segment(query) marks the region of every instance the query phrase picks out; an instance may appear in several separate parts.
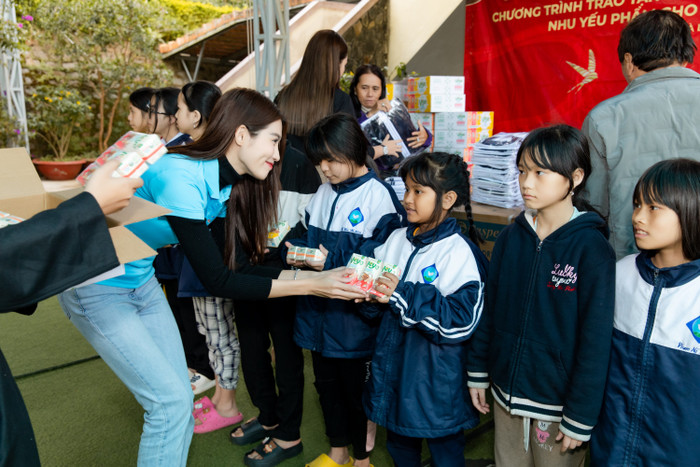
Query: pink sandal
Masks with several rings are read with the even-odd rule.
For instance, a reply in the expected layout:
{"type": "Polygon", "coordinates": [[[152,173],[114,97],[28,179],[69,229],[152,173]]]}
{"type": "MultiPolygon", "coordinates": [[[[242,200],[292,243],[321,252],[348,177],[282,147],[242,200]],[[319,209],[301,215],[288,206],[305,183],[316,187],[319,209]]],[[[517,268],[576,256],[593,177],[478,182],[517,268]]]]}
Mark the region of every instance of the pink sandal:
{"type": "Polygon", "coordinates": [[[204,396],[194,402],[194,406],[192,414],[196,419],[200,415],[204,409],[210,409],[215,407],[213,403],[208,396],[204,396]]]}
{"type": "Polygon", "coordinates": [[[220,429],[226,427],[240,423],[243,419],[243,415],[240,412],[236,415],[232,417],[224,417],[218,414],[215,408],[213,407],[204,409],[197,415],[196,419],[199,419],[202,423],[194,426],[194,433],[205,433],[215,431],[220,429]]]}

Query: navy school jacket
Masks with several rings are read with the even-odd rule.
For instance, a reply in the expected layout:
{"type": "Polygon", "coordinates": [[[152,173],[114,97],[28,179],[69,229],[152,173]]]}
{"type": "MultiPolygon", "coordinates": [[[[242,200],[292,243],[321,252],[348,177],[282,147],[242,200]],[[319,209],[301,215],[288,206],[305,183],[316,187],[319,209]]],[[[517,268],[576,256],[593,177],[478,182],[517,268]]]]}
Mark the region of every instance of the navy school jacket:
{"type": "MultiPolygon", "coordinates": [[[[308,230],[305,236],[290,242],[295,245],[317,249],[321,243],[329,251],[324,268],[331,269],[346,265],[353,253],[371,255],[375,247],[383,243],[394,230],[406,224],[405,211],[392,188],[379,179],[371,169],[367,174],[336,184],[324,183],[312,198],[306,209],[306,223],[308,230]]],[[[362,358],[372,355],[378,323],[356,313],[357,306],[354,302],[310,296],[303,296],[298,299],[294,335],[295,342],[301,347],[320,353],[325,357],[336,358],[362,358]]],[[[286,247],[281,253],[286,255],[286,247]]]]}
{"type": "Polygon", "coordinates": [[[669,268],[657,269],[646,254],[627,256],[618,262],[613,337],[609,372],[602,411],[591,440],[591,466],[690,466],[700,464],[700,445],[697,441],[700,423],[700,260],[669,268]]]}
{"type": "Polygon", "coordinates": [[[455,219],[449,217],[434,230],[415,236],[415,225],[395,231],[384,244],[375,250],[375,257],[402,268],[401,279],[388,304],[364,304],[360,312],[369,317],[379,314],[381,318],[370,378],[364,396],[365,411],[370,419],[392,431],[405,436],[432,438],[446,436],[477,425],[479,418],[471,403],[466,381],[466,342],[478,325],[483,308],[487,261],[485,257],[473,243],[463,236],[455,219]]]}
{"type": "Polygon", "coordinates": [[[482,323],[471,342],[471,353],[468,365],[470,387],[487,388],[491,382],[494,399],[511,414],[546,421],[561,422],[560,429],[567,436],[582,441],[587,441],[600,413],[610,351],[614,301],[615,255],[607,240],[608,230],[603,220],[596,213],[586,212],[571,220],[541,241],[532,227],[532,211],[519,214],[514,223],[502,230],[493,249],[487,287],[487,306],[482,323]]]}

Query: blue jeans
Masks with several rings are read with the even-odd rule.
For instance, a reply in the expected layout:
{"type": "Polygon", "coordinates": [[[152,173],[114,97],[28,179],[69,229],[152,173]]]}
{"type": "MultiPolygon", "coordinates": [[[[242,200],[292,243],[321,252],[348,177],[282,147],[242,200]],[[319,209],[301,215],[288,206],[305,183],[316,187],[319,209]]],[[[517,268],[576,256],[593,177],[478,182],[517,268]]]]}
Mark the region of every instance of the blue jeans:
{"type": "MultiPolygon", "coordinates": [[[[431,454],[432,460],[431,465],[435,467],[464,467],[465,463],[464,451],[465,447],[465,439],[463,430],[454,434],[438,438],[427,438],[426,441],[431,454]]],[[[391,431],[387,429],[387,436],[386,447],[397,467],[418,467],[422,466],[421,454],[422,442],[422,438],[416,438],[404,436],[391,431]]]]}
{"type": "Polygon", "coordinates": [[[59,301],[66,315],[120,379],[134,395],[146,412],[138,456],[138,466],[161,466],[166,467],[185,466],[193,431],[192,402],[193,398],[183,349],[177,326],[161,288],[155,278],[151,277],[147,283],[136,289],[119,288],[95,284],[66,291],[59,295],[59,301]]]}

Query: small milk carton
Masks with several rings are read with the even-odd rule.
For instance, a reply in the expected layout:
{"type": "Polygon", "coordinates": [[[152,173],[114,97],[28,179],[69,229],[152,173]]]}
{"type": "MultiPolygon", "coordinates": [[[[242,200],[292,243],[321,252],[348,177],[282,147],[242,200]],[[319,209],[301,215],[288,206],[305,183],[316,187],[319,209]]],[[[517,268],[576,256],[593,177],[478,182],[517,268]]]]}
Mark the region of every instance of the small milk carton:
{"type": "Polygon", "coordinates": [[[291,229],[289,223],[285,221],[277,222],[277,225],[268,232],[267,245],[269,247],[277,248],[280,244],[284,238],[291,229]]]}
{"type": "Polygon", "coordinates": [[[358,286],[362,291],[368,291],[373,288],[374,282],[382,273],[382,261],[377,259],[372,258],[368,258],[367,262],[363,271],[358,280],[354,285],[358,286]]]}
{"type": "Polygon", "coordinates": [[[351,279],[349,283],[354,286],[355,284],[361,276],[366,266],[369,259],[368,257],[355,253],[351,257],[346,267],[353,270],[350,275],[351,279]]]}

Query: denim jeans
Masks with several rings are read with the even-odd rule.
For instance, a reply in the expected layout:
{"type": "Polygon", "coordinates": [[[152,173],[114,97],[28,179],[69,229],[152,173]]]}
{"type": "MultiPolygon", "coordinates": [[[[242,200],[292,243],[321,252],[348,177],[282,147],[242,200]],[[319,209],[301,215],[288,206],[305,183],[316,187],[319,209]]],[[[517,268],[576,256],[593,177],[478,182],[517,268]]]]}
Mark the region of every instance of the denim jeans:
{"type": "Polygon", "coordinates": [[[138,456],[138,466],[162,466],[166,467],[185,466],[190,443],[193,435],[194,420],[191,414],[193,397],[182,345],[177,326],[161,288],[155,278],[151,277],[147,283],[136,289],[119,288],[95,284],[66,291],[59,295],[59,301],[65,313],[107,364],[134,395],[146,412],[138,456]]]}

